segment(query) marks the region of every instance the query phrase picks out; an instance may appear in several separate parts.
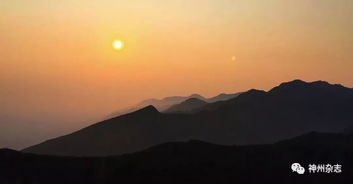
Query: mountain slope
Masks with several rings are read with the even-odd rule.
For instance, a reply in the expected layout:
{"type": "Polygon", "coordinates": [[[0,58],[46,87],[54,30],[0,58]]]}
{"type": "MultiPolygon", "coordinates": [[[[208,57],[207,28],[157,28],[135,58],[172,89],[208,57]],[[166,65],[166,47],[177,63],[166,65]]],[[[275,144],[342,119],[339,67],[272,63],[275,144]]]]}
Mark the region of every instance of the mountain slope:
{"type": "MultiPolygon", "coordinates": [[[[192,113],[204,110],[203,108],[209,103],[212,103],[212,107],[214,107],[218,106],[228,100],[234,98],[238,97],[241,93],[227,94],[223,93],[218,95],[217,96],[202,100],[199,99],[201,98],[190,98],[180,103],[173,105],[164,111],[162,112],[169,113],[192,113]]],[[[209,109],[210,105],[206,108],[209,109]]]]}
{"type": "Polygon", "coordinates": [[[164,111],[176,104],[178,104],[188,99],[192,98],[196,98],[202,100],[206,100],[204,97],[198,94],[191,94],[193,95],[182,97],[184,96],[176,96],[166,97],[162,99],[148,99],[141,102],[132,107],[127,108],[116,112],[114,112],[108,116],[109,118],[118,116],[133,112],[138,110],[144,107],[152,105],[153,106],[158,110],[160,111],[164,111]]]}
{"type": "Polygon", "coordinates": [[[152,107],[148,107],[148,113],[133,113],[108,120],[63,137],[59,138],[26,149],[23,151],[34,153],[62,155],[108,155],[134,152],[150,146],[172,141],[181,141],[195,139],[220,144],[230,145],[235,144],[261,144],[270,143],[304,134],[312,131],[323,132],[340,132],[353,126],[353,90],[339,85],[332,85],[321,81],[309,83],[297,80],[277,86],[269,91],[250,90],[232,99],[226,101],[207,104],[196,113],[186,114],[164,114],[160,113],[152,107]]]}
{"type": "Polygon", "coordinates": [[[353,135],[312,133],[270,145],[242,146],[223,146],[200,141],[176,142],[171,142],[152,147],[143,151],[131,154],[119,156],[82,158],[78,157],[58,157],[27,154],[5,149],[0,150],[0,183],[54,183],[65,183],[69,184],[92,183],[108,184],[113,183],[166,183],[203,183],[286,183],[351,183],[353,176],[353,161],[351,157],[353,153],[353,135]],[[308,164],[342,164],[342,173],[309,173],[308,164]],[[291,171],[291,163],[300,163],[306,170],[305,174],[301,175],[291,171]]]}
{"type": "Polygon", "coordinates": [[[222,93],[218,95],[217,96],[206,99],[206,102],[211,103],[212,103],[220,101],[225,101],[230,99],[235,98],[241,94],[241,93],[228,94],[222,93]]]}
{"type": "Polygon", "coordinates": [[[172,106],[163,112],[168,113],[191,113],[193,110],[201,108],[208,103],[199,99],[195,98],[190,98],[178,104],[172,106]]]}
{"type": "Polygon", "coordinates": [[[153,138],[150,134],[144,134],[147,132],[158,131],[159,125],[162,119],[162,115],[152,106],[148,106],[135,112],[104,121],[90,126],[68,135],[49,140],[40,144],[31,147],[23,150],[29,152],[38,153],[60,155],[75,155],[80,156],[103,155],[111,155],[126,152],[130,152],[145,148],[146,145],[152,145],[149,140],[153,138]],[[148,121],[148,124],[144,123],[148,121]],[[137,142],[136,139],[140,139],[137,142]]]}
{"type": "Polygon", "coordinates": [[[202,96],[198,94],[193,94],[191,95],[186,97],[178,96],[167,97],[159,100],[160,99],[153,99],[145,100],[138,104],[138,107],[151,105],[155,106],[158,110],[162,111],[165,110],[171,106],[175,104],[177,104],[189,99],[192,98],[203,100],[205,100],[206,99],[202,96]]]}
{"type": "MultiPolygon", "coordinates": [[[[340,85],[332,85],[326,82],[319,81],[309,83],[298,80],[284,83],[272,89],[268,92],[256,90],[251,90],[238,96],[237,98],[229,100],[210,111],[205,110],[201,115],[208,119],[226,117],[226,122],[222,125],[227,131],[229,135],[229,139],[236,139],[239,144],[268,143],[306,133],[310,131],[329,132],[340,132],[353,123],[353,90],[344,87],[340,85]]],[[[210,104],[205,107],[206,109],[214,104],[210,104]]]]}
{"type": "Polygon", "coordinates": [[[176,105],[191,98],[193,98],[201,100],[210,103],[212,103],[220,101],[224,101],[237,97],[240,93],[228,94],[222,93],[218,95],[210,98],[206,98],[198,94],[191,94],[193,95],[182,97],[184,96],[178,96],[166,97],[162,99],[148,99],[143,101],[132,107],[127,108],[116,112],[114,112],[108,116],[109,118],[114,117],[133,112],[146,106],[152,105],[160,111],[162,112],[166,111],[174,105],[176,105]]]}

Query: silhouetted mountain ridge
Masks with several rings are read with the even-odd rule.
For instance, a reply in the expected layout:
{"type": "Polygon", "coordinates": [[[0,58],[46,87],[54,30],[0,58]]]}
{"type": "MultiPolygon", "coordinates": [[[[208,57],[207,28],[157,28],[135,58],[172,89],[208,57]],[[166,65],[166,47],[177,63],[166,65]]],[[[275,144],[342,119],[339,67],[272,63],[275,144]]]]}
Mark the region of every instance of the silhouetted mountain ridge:
{"type": "Polygon", "coordinates": [[[24,149],[28,152],[46,154],[83,156],[110,155],[134,152],[155,145],[167,142],[182,141],[193,139],[224,145],[265,144],[272,143],[314,131],[319,132],[336,133],[344,131],[349,127],[353,127],[353,90],[339,85],[333,85],[323,82],[314,82],[308,83],[298,80],[287,83],[283,83],[267,92],[253,89],[243,93],[238,96],[229,100],[206,104],[192,114],[169,114],[161,113],[149,106],[143,115],[133,113],[117,117],[91,126],[69,135],[47,142],[24,149]]]}
{"type": "Polygon", "coordinates": [[[198,94],[193,94],[189,96],[176,96],[166,97],[162,99],[148,99],[141,102],[137,105],[137,107],[141,107],[151,105],[155,106],[155,107],[161,111],[165,110],[171,106],[182,102],[188,99],[192,98],[196,98],[201,100],[205,100],[206,99],[202,96],[198,94]]]}
{"type": "Polygon", "coordinates": [[[131,113],[129,114],[133,115],[139,115],[154,114],[160,114],[160,113],[154,106],[150,105],[147,106],[141,109],[131,113]]]}
{"type": "Polygon", "coordinates": [[[10,150],[0,150],[0,183],[33,183],[44,184],[48,183],[57,184],[64,183],[68,184],[95,183],[103,184],[122,183],[166,183],[194,183],[198,184],[213,183],[287,183],[321,183],[325,184],[338,183],[350,183],[353,178],[353,161],[350,157],[353,153],[353,135],[318,133],[311,133],[277,143],[264,145],[233,146],[218,145],[196,140],[184,142],[170,142],[154,146],[139,152],[119,156],[83,158],[79,157],[67,157],[43,156],[18,152],[10,150]],[[308,173],[308,164],[342,164],[342,173],[331,173],[319,174],[308,173]],[[299,175],[291,170],[291,164],[296,162],[301,164],[306,170],[305,174],[299,175]]]}
{"type": "Polygon", "coordinates": [[[198,94],[193,94],[189,96],[175,96],[167,97],[160,99],[153,99],[155,98],[144,100],[141,102],[132,107],[112,113],[107,117],[110,118],[118,116],[132,112],[149,105],[153,105],[156,109],[162,112],[166,111],[174,105],[180,104],[181,103],[191,98],[193,98],[201,100],[210,103],[212,103],[220,101],[224,101],[233,98],[237,97],[237,96],[242,93],[227,94],[223,93],[214,97],[208,98],[206,98],[198,94]]]}
{"type": "Polygon", "coordinates": [[[178,104],[172,106],[163,112],[168,113],[190,113],[194,110],[202,107],[208,103],[199,99],[195,98],[190,98],[178,104]]]}
{"type": "Polygon", "coordinates": [[[242,93],[238,93],[230,94],[222,93],[218,95],[217,96],[206,99],[205,101],[209,103],[212,103],[220,101],[225,101],[230,99],[235,98],[241,94],[242,93]]]}

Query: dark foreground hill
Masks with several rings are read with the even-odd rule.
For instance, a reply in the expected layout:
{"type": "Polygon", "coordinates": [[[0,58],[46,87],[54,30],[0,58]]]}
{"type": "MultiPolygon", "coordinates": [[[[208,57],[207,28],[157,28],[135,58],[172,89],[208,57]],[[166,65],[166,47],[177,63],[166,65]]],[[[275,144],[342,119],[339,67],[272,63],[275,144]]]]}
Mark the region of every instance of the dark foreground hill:
{"type": "Polygon", "coordinates": [[[135,112],[101,122],[68,135],[47,141],[24,150],[25,152],[56,155],[93,156],[113,155],[138,151],[157,144],[174,141],[182,141],[194,139],[225,145],[242,144],[263,144],[270,143],[304,134],[312,131],[323,132],[342,132],[353,126],[353,90],[339,85],[332,85],[326,82],[320,81],[309,83],[298,80],[284,83],[268,91],[251,90],[242,94],[235,98],[225,101],[207,104],[193,114],[166,114],[158,112],[154,107],[150,106],[135,112]]]}
{"type": "Polygon", "coordinates": [[[189,183],[198,184],[248,183],[253,184],[264,183],[316,183],[320,184],[345,183],[350,183],[353,179],[353,135],[312,133],[274,144],[264,145],[242,146],[222,146],[199,141],[175,142],[162,144],[137,153],[119,156],[83,158],[77,157],[59,157],[28,154],[4,149],[0,151],[0,183],[9,184],[27,184],[31,183],[42,184],[81,184],[140,183],[189,183]],[[342,166],[341,173],[309,173],[308,164],[338,164],[342,166]],[[291,171],[291,163],[300,163],[306,170],[303,176],[291,171]]]}

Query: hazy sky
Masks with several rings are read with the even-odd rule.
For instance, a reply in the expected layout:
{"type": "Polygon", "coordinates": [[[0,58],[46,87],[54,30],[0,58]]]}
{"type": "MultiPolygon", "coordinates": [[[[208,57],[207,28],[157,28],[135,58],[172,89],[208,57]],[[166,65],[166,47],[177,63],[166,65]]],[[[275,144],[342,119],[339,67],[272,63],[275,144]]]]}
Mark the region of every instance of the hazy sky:
{"type": "Polygon", "coordinates": [[[223,92],[234,92],[243,91],[251,88],[268,89],[282,82],[299,78],[305,80],[326,80],[332,83],[340,83],[349,87],[353,87],[353,0],[347,0],[147,0],[0,0],[0,122],[1,134],[9,136],[0,136],[0,147],[5,146],[19,148],[45,138],[59,135],[81,127],[115,110],[136,103],[145,98],[199,93],[207,97],[223,92]],[[116,38],[125,41],[125,48],[120,51],[114,50],[111,45],[116,38]],[[14,141],[13,134],[27,135],[14,141]],[[29,134],[37,138],[27,138],[29,134]]]}

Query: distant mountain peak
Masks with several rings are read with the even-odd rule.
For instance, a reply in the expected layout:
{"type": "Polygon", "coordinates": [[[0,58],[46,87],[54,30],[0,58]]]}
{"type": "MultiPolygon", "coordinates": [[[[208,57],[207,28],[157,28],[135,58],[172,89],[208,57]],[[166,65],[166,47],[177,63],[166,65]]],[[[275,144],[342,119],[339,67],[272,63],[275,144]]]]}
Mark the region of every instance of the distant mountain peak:
{"type": "Polygon", "coordinates": [[[195,93],[195,94],[190,95],[189,98],[193,98],[202,99],[206,99],[204,97],[200,95],[195,93]]]}
{"type": "Polygon", "coordinates": [[[160,113],[154,106],[150,105],[147,106],[134,112],[131,113],[133,114],[158,114],[160,113]]]}
{"type": "Polygon", "coordinates": [[[239,97],[232,100],[235,101],[241,101],[253,99],[259,97],[263,97],[261,96],[268,94],[265,91],[261,90],[253,89],[251,89],[246,92],[239,94],[239,97]]]}
{"type": "Polygon", "coordinates": [[[230,95],[225,93],[220,93],[220,94],[215,97],[218,97],[228,95],[230,95]]]}
{"type": "Polygon", "coordinates": [[[311,82],[311,83],[303,81],[304,80],[297,79],[295,80],[281,83],[280,85],[275,87],[270,90],[270,92],[280,91],[285,90],[300,89],[305,87],[309,87],[317,82],[311,82]]]}
{"type": "Polygon", "coordinates": [[[310,84],[321,85],[332,85],[326,81],[318,80],[320,81],[315,81],[310,84]]]}
{"type": "Polygon", "coordinates": [[[280,84],[279,87],[289,86],[293,86],[308,85],[313,85],[318,86],[318,85],[322,86],[326,86],[337,85],[339,84],[330,84],[329,82],[321,80],[310,82],[306,82],[302,80],[298,79],[288,82],[285,82],[280,84]]]}
{"type": "Polygon", "coordinates": [[[262,90],[252,89],[251,89],[246,92],[239,95],[239,97],[243,98],[245,97],[249,97],[247,96],[252,97],[261,95],[266,94],[266,92],[262,90]]]}
{"type": "Polygon", "coordinates": [[[273,88],[273,89],[280,88],[296,87],[301,86],[302,86],[310,84],[302,80],[297,79],[292,81],[286,82],[281,83],[279,86],[273,88]]]}
{"type": "Polygon", "coordinates": [[[246,92],[249,94],[261,94],[265,93],[265,91],[256,89],[250,89],[250,90],[246,92]]]}
{"type": "Polygon", "coordinates": [[[181,104],[192,103],[204,103],[204,104],[208,103],[198,98],[190,98],[188,99],[181,103],[181,104]]]}
{"type": "Polygon", "coordinates": [[[328,88],[332,87],[341,88],[345,88],[345,87],[339,84],[331,84],[328,82],[320,80],[319,81],[307,82],[297,79],[289,82],[287,82],[281,83],[280,85],[270,90],[270,92],[280,91],[287,90],[285,91],[291,90],[289,91],[294,91],[294,89],[298,90],[302,89],[313,88],[328,88]]]}
{"type": "Polygon", "coordinates": [[[241,94],[242,93],[234,93],[232,94],[222,93],[218,95],[205,100],[206,102],[211,103],[217,102],[220,101],[225,101],[230,99],[235,98],[241,94]]]}
{"type": "Polygon", "coordinates": [[[179,113],[184,112],[184,113],[188,112],[192,112],[193,110],[201,107],[207,104],[209,104],[208,103],[198,98],[190,98],[178,104],[172,106],[164,112],[169,112],[169,113],[173,112],[177,112],[179,113]]]}
{"type": "Polygon", "coordinates": [[[306,84],[308,83],[300,79],[294,79],[293,81],[285,82],[283,83],[291,83],[302,84],[306,84]]]}

